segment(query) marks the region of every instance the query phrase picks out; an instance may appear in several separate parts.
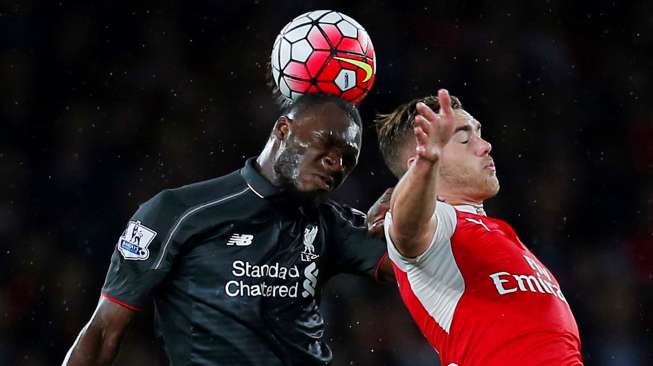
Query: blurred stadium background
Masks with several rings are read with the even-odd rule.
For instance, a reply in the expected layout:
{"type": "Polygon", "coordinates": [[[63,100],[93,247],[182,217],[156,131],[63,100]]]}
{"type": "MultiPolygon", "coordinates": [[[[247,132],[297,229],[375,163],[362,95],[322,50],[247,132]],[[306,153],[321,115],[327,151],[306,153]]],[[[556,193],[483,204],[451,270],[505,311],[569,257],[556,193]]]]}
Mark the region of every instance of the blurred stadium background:
{"type": "MultiPolygon", "coordinates": [[[[357,169],[337,194],[338,199],[364,211],[393,181],[381,161],[371,121],[376,112],[388,112],[399,103],[446,86],[484,126],[484,136],[492,142],[502,188],[498,197],[486,203],[489,212],[512,223],[521,237],[557,275],[580,326],[586,365],[653,365],[653,142],[653,5],[646,1],[434,1],[320,2],[240,1],[132,2],[44,1],[3,1],[0,5],[0,210],[0,365],[57,365],[94,309],[116,239],[137,205],[162,189],[222,175],[240,167],[246,157],[258,154],[278,113],[263,73],[275,36],[285,23],[305,11],[324,8],[342,11],[366,26],[378,54],[376,84],[361,108],[366,127],[363,152],[357,169]]],[[[414,328],[393,286],[377,286],[366,280],[342,277],[329,284],[322,307],[328,318],[328,337],[335,353],[334,365],[433,365],[436,356],[414,328]]],[[[149,313],[140,317],[124,342],[116,365],[162,364],[149,313]]]]}

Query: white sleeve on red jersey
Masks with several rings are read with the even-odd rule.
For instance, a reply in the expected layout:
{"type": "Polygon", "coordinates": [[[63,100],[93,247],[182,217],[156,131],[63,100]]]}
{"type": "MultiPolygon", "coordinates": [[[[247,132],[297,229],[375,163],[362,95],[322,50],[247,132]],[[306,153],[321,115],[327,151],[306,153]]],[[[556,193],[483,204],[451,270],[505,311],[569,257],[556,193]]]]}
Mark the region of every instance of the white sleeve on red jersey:
{"type": "Polygon", "coordinates": [[[422,265],[429,260],[433,253],[435,248],[448,242],[453,235],[457,221],[455,210],[452,206],[443,202],[437,202],[434,214],[437,222],[435,233],[427,249],[419,256],[412,258],[403,256],[396,248],[389,234],[389,228],[393,221],[391,211],[386,213],[384,224],[385,234],[389,256],[392,261],[404,271],[408,271],[408,266],[422,265]]]}

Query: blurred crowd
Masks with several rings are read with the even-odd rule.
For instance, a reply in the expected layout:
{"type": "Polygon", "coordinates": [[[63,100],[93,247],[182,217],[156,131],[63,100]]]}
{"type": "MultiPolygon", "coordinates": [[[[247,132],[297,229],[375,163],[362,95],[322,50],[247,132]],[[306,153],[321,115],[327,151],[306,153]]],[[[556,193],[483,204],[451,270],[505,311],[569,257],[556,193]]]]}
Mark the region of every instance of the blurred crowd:
{"type": "MultiPolygon", "coordinates": [[[[343,11],[366,27],[377,53],[377,80],[360,109],[366,126],[360,165],[336,195],[337,199],[364,211],[387,187],[396,184],[378,153],[372,121],[376,113],[391,111],[396,105],[446,86],[483,125],[484,137],[490,141],[502,188],[498,196],[485,204],[489,214],[510,221],[521,238],[558,277],[579,325],[586,365],[653,365],[653,106],[653,4],[643,1],[465,1],[399,2],[237,1],[169,2],[63,1],[37,2],[16,0],[0,6],[0,220],[0,365],[57,365],[93,311],[117,239],[136,206],[161,190],[229,173],[260,151],[278,114],[264,75],[275,35],[289,20],[306,11],[324,8],[343,11]]],[[[399,299],[395,286],[381,286],[366,280],[344,276],[331,281],[321,304],[328,320],[328,338],[335,354],[333,365],[437,365],[437,355],[420,336],[399,299]]],[[[116,365],[164,364],[152,328],[151,310],[144,313],[125,339],[116,365]]]]}

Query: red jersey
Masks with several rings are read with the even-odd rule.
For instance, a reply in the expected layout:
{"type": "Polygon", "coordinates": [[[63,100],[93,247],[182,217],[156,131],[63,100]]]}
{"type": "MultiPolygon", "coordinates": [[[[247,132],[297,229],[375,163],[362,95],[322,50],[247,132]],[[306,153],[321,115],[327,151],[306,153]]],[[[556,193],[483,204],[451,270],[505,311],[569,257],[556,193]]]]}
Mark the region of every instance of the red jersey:
{"type": "Polygon", "coordinates": [[[582,365],[579,334],[575,319],[555,277],[520,240],[509,224],[497,219],[478,214],[473,206],[452,206],[439,201],[436,206],[437,228],[429,248],[417,258],[408,258],[401,255],[394,246],[387,231],[393,219],[389,212],[386,216],[385,226],[388,248],[403,301],[423,334],[438,353],[442,366],[582,365]]]}

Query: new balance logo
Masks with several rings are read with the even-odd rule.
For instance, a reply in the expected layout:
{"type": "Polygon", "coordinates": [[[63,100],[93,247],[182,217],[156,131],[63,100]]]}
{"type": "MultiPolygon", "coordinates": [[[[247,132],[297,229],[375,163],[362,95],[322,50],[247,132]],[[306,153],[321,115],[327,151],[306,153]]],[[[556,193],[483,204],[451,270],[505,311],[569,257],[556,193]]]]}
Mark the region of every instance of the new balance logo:
{"type": "Polygon", "coordinates": [[[249,234],[238,234],[236,233],[231,236],[227,243],[227,246],[248,246],[252,244],[252,241],[254,236],[249,234]]]}

